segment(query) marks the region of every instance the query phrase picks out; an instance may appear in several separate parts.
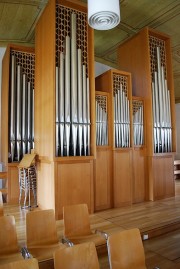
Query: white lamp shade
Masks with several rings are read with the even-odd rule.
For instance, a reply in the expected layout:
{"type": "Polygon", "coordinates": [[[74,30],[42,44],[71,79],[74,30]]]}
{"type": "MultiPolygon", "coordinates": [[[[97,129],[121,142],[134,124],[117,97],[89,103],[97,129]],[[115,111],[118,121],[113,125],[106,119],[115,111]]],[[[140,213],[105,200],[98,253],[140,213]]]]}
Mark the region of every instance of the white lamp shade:
{"type": "Polygon", "coordinates": [[[113,28],[119,24],[120,20],[120,9],[119,0],[88,0],[88,22],[91,27],[97,30],[108,30],[113,28]]]}

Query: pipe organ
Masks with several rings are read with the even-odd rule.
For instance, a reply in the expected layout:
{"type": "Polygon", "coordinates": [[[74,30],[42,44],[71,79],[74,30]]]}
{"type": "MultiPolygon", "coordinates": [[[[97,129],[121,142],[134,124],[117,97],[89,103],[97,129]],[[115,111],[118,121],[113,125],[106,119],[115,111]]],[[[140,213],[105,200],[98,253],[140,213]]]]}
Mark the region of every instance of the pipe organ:
{"type": "Polygon", "coordinates": [[[64,205],[79,203],[86,203],[90,213],[94,210],[93,184],[95,149],[95,107],[94,62],[94,31],[88,26],[87,19],[87,9],[86,4],[77,1],[61,0],[50,0],[47,5],[36,26],[36,68],[35,72],[36,84],[35,99],[36,97],[35,123],[36,131],[35,150],[39,156],[38,187],[38,205],[44,208],[55,208],[56,218],[62,218],[62,210],[64,205]]]}
{"type": "Polygon", "coordinates": [[[56,156],[90,156],[90,102],[89,83],[87,59],[87,14],[60,5],[56,5],[56,22],[58,26],[56,33],[56,156]]]}
{"type": "MultiPolygon", "coordinates": [[[[106,104],[108,99],[108,105],[105,111],[106,111],[108,118],[108,145],[101,145],[101,147],[97,147],[96,166],[95,191],[95,207],[97,210],[131,204],[132,202],[132,134],[132,95],[131,74],[127,72],[116,69],[111,69],[95,78],[96,91],[96,139],[104,133],[102,121],[98,119],[103,117],[102,110],[97,104],[99,102],[98,98],[106,98],[106,104]],[[98,113],[102,113],[99,117],[98,113]]],[[[105,101],[101,104],[101,108],[105,106],[105,101]]],[[[105,114],[104,116],[106,120],[105,114]]]]}
{"type": "Polygon", "coordinates": [[[114,74],[113,78],[114,102],[114,129],[115,129],[114,133],[115,137],[114,139],[116,148],[130,147],[130,129],[129,100],[127,94],[127,78],[126,76],[122,76],[118,74],[114,74]]]}
{"type": "Polygon", "coordinates": [[[108,145],[108,125],[107,108],[107,96],[99,95],[96,94],[96,101],[95,99],[96,105],[96,144],[97,146],[101,146],[108,145]]]}
{"type": "Polygon", "coordinates": [[[62,209],[64,205],[79,203],[87,203],[90,214],[97,210],[123,206],[147,200],[153,200],[174,196],[173,163],[173,151],[175,151],[175,121],[173,88],[169,38],[153,30],[145,29],[121,45],[118,50],[119,66],[122,71],[116,69],[112,69],[94,79],[94,33],[87,23],[87,12],[86,5],[77,1],[57,0],[50,0],[47,5],[36,26],[36,67],[35,71],[36,87],[34,92],[34,69],[35,59],[34,50],[30,49],[24,50],[8,48],[3,63],[3,82],[2,101],[2,109],[7,112],[2,122],[2,160],[7,167],[9,178],[16,179],[18,185],[17,162],[35,146],[35,151],[38,155],[38,185],[37,194],[39,207],[46,209],[54,207],[57,220],[62,218],[62,209]],[[34,93],[36,102],[34,104],[34,93]]]}
{"type": "Polygon", "coordinates": [[[172,131],[171,118],[170,97],[170,93],[168,87],[167,81],[166,66],[166,57],[165,44],[164,40],[154,37],[150,35],[149,37],[150,55],[151,65],[152,87],[152,96],[153,112],[154,134],[154,153],[172,152],[172,131]]]}
{"type": "Polygon", "coordinates": [[[21,51],[11,50],[10,57],[10,93],[10,97],[9,104],[10,102],[9,111],[9,161],[11,162],[20,161],[24,155],[24,154],[29,153],[34,146],[34,78],[35,58],[35,54],[21,51]]]}
{"type": "MultiPolygon", "coordinates": [[[[148,200],[155,200],[173,196],[175,195],[175,188],[173,176],[173,168],[174,153],[176,149],[175,111],[174,92],[173,74],[172,70],[171,41],[168,35],[146,27],[131,38],[119,46],[118,51],[118,62],[119,68],[126,70],[132,74],[133,96],[137,98],[142,98],[144,106],[144,147],[136,147],[133,152],[134,172],[136,179],[134,193],[134,201],[141,201],[144,195],[148,200]],[[138,183],[143,182],[144,194],[139,192],[138,183]],[[141,174],[143,180],[139,180],[141,174]]],[[[137,136],[134,135],[134,143],[135,145],[137,136]]]]}
{"type": "Polygon", "coordinates": [[[143,102],[141,101],[134,100],[132,101],[133,109],[133,131],[134,145],[137,146],[142,146],[144,143],[144,131],[143,114],[143,102]]]}

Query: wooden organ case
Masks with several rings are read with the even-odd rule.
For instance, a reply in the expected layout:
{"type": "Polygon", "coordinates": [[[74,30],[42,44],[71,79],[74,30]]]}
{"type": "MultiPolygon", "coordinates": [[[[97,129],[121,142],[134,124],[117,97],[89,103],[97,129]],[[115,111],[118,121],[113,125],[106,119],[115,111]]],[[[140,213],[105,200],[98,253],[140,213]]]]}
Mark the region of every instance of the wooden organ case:
{"type": "Polygon", "coordinates": [[[110,92],[96,91],[95,99],[96,109],[96,149],[95,172],[94,186],[95,208],[96,211],[105,209],[112,208],[113,204],[112,197],[113,199],[112,188],[112,179],[113,175],[112,158],[112,132],[110,127],[110,123],[112,119],[112,111],[111,113],[112,106],[110,96],[110,92]]]}
{"type": "Polygon", "coordinates": [[[144,201],[148,199],[148,186],[146,181],[147,175],[147,171],[146,150],[146,142],[145,138],[146,128],[144,120],[145,112],[144,100],[140,97],[134,97],[133,95],[132,99],[133,121],[133,154],[132,152],[133,158],[133,164],[132,171],[133,169],[132,197],[133,203],[143,202],[144,201]]]}
{"type": "MultiPolygon", "coordinates": [[[[132,135],[132,102],[131,79],[131,75],[130,73],[114,69],[108,71],[97,77],[95,81],[96,89],[98,91],[96,97],[101,91],[101,96],[108,92],[110,98],[109,107],[107,111],[109,116],[108,125],[108,149],[107,147],[103,154],[103,146],[97,148],[97,156],[100,151],[102,151],[101,158],[106,155],[108,150],[109,159],[105,161],[105,164],[107,171],[110,171],[110,178],[108,183],[110,187],[109,190],[109,195],[111,203],[114,207],[118,207],[131,204],[132,202],[132,142],[133,144],[132,135]]],[[[98,183],[98,178],[96,178],[96,186],[98,183]]]]}
{"type": "Polygon", "coordinates": [[[62,218],[62,209],[64,205],[80,203],[87,203],[90,212],[94,211],[93,175],[94,171],[95,141],[95,111],[94,58],[94,39],[93,30],[87,25],[87,14],[86,5],[77,1],[51,0],[49,2],[36,26],[36,65],[35,76],[36,80],[35,105],[35,151],[39,155],[38,176],[38,203],[41,208],[55,208],[56,218],[62,218]]]}
{"type": "Polygon", "coordinates": [[[18,203],[19,197],[19,192],[18,167],[19,162],[26,153],[30,153],[32,148],[34,147],[34,82],[35,60],[35,54],[33,48],[9,44],[7,47],[2,63],[2,116],[1,147],[2,145],[1,154],[1,159],[8,173],[8,203],[18,203]]]}
{"type": "Polygon", "coordinates": [[[127,71],[132,73],[132,83],[133,95],[143,97],[146,110],[145,117],[145,124],[146,130],[145,139],[147,166],[147,178],[146,182],[147,186],[148,199],[153,200],[161,199],[175,195],[175,189],[173,177],[173,167],[174,153],[176,150],[175,127],[175,111],[174,91],[171,56],[171,45],[169,36],[149,28],[145,28],[130,39],[118,47],[118,57],[119,67],[127,71]]]}

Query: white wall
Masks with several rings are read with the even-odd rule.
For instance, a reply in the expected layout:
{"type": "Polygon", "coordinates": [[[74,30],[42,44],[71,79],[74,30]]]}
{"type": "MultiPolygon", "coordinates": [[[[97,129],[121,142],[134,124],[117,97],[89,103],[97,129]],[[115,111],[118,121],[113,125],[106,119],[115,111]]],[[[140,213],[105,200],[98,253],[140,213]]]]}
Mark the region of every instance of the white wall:
{"type": "Polygon", "coordinates": [[[109,70],[110,68],[111,70],[111,67],[97,62],[95,62],[95,77],[96,77],[105,72],[109,70]]]}
{"type": "Polygon", "coordinates": [[[177,149],[175,159],[180,159],[180,103],[179,103],[175,105],[176,113],[176,128],[177,136],[176,134],[177,149]]]}

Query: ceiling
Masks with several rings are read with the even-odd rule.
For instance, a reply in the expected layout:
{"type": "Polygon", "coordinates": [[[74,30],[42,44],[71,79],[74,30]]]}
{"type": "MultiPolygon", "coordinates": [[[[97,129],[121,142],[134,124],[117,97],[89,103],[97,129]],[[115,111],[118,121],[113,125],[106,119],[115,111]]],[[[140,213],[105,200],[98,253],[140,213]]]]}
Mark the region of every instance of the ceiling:
{"type": "MultiPolygon", "coordinates": [[[[173,69],[175,86],[175,94],[176,102],[180,102],[180,0],[132,0],[120,0],[121,12],[121,22],[116,28],[106,31],[95,31],[95,61],[117,68],[117,49],[119,45],[142,29],[143,27],[148,26],[171,36],[172,44],[173,69]]],[[[35,26],[40,16],[48,1],[49,0],[0,0],[0,46],[3,47],[7,45],[7,43],[19,43],[23,44],[34,45],[34,34],[35,26]]],[[[86,3],[86,0],[80,0],[86,3]]]]}

